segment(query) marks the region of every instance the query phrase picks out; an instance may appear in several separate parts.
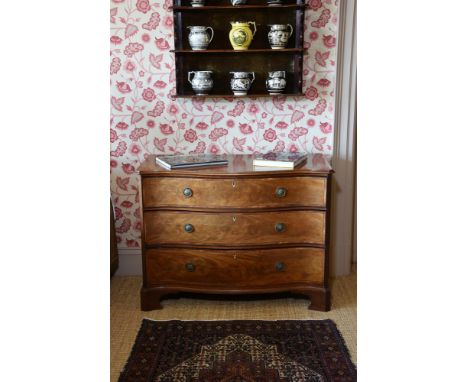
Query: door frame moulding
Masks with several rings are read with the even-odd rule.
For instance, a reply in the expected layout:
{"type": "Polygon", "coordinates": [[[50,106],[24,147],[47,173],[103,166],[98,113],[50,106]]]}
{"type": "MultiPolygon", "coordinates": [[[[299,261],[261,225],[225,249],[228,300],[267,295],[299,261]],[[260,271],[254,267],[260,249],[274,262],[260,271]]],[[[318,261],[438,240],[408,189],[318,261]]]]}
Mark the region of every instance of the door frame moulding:
{"type": "Polygon", "coordinates": [[[331,257],[331,274],[335,276],[350,274],[353,255],[354,237],[354,226],[355,180],[356,174],[355,170],[356,156],[356,95],[357,83],[356,32],[356,0],[340,0],[337,58],[337,71],[335,97],[334,145],[332,162],[335,173],[333,179],[332,206],[331,257]]]}

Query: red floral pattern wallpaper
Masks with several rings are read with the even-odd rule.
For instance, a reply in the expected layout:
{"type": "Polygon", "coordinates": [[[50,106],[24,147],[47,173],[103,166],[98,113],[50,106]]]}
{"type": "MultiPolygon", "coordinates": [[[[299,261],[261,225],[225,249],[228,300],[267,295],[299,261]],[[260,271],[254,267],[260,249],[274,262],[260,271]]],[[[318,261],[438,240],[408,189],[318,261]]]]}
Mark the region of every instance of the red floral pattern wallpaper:
{"type": "Polygon", "coordinates": [[[298,151],[332,153],[333,147],[334,93],[336,70],[336,51],[338,18],[338,0],[309,0],[305,18],[305,45],[308,51],[304,61],[304,87],[305,97],[245,98],[229,100],[225,99],[171,99],[170,95],[175,92],[174,55],[168,51],[173,48],[173,13],[168,9],[173,0],[111,0],[110,17],[110,136],[111,195],[115,208],[117,237],[120,248],[140,248],[141,214],[138,198],[138,177],[135,170],[148,154],[197,153],[225,153],[246,154],[271,150],[294,152],[298,151]]]}

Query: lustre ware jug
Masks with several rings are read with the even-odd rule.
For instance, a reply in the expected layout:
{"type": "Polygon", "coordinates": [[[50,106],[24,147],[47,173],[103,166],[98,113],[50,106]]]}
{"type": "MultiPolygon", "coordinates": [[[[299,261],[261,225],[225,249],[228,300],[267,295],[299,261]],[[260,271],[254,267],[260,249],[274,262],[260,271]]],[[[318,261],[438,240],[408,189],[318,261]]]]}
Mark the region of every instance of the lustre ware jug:
{"type": "Polygon", "coordinates": [[[234,21],[236,22],[231,22],[231,29],[229,33],[229,38],[234,50],[247,50],[249,47],[256,32],[256,26],[255,22],[247,21],[249,22],[238,21],[234,21]],[[253,29],[254,29],[253,33],[249,26],[249,24],[253,25],[253,29]]]}
{"type": "Polygon", "coordinates": [[[192,50],[206,50],[209,44],[212,40],[214,36],[214,32],[211,27],[201,26],[189,26],[187,27],[190,31],[188,38],[190,46],[191,46],[192,50]],[[208,30],[212,31],[211,32],[211,36],[209,35],[208,30]]]}
{"type": "Polygon", "coordinates": [[[212,71],[190,71],[188,74],[188,80],[192,87],[196,95],[206,95],[212,90],[213,86],[212,71]],[[193,78],[190,77],[193,73],[193,78]]]}

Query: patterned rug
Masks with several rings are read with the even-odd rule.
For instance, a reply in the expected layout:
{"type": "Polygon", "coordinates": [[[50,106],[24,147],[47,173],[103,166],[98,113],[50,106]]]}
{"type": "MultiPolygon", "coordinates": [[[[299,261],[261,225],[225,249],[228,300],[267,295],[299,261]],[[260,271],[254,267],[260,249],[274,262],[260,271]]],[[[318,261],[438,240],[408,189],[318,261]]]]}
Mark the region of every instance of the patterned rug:
{"type": "Polygon", "coordinates": [[[333,320],[301,321],[155,321],[144,319],[132,351],[124,370],[120,375],[119,382],[312,382],[357,381],[356,369],[351,361],[345,344],[333,320]]]}

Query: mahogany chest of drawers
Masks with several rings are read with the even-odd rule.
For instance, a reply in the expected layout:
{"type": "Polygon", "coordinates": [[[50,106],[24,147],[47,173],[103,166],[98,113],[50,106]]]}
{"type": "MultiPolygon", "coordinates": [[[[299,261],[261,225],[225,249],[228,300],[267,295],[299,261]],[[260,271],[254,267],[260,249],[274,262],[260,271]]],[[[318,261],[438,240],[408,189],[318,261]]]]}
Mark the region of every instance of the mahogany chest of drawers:
{"type": "Polygon", "coordinates": [[[180,292],[250,294],[280,292],[292,292],[306,295],[311,299],[310,309],[330,310],[328,257],[330,197],[332,168],[322,154],[309,155],[306,163],[293,170],[256,171],[252,164],[252,157],[248,155],[229,155],[229,166],[168,170],[156,165],[154,155],[149,156],[139,167],[143,221],[142,244],[143,284],[141,290],[141,310],[161,309],[160,298],[165,295],[180,292]]]}

